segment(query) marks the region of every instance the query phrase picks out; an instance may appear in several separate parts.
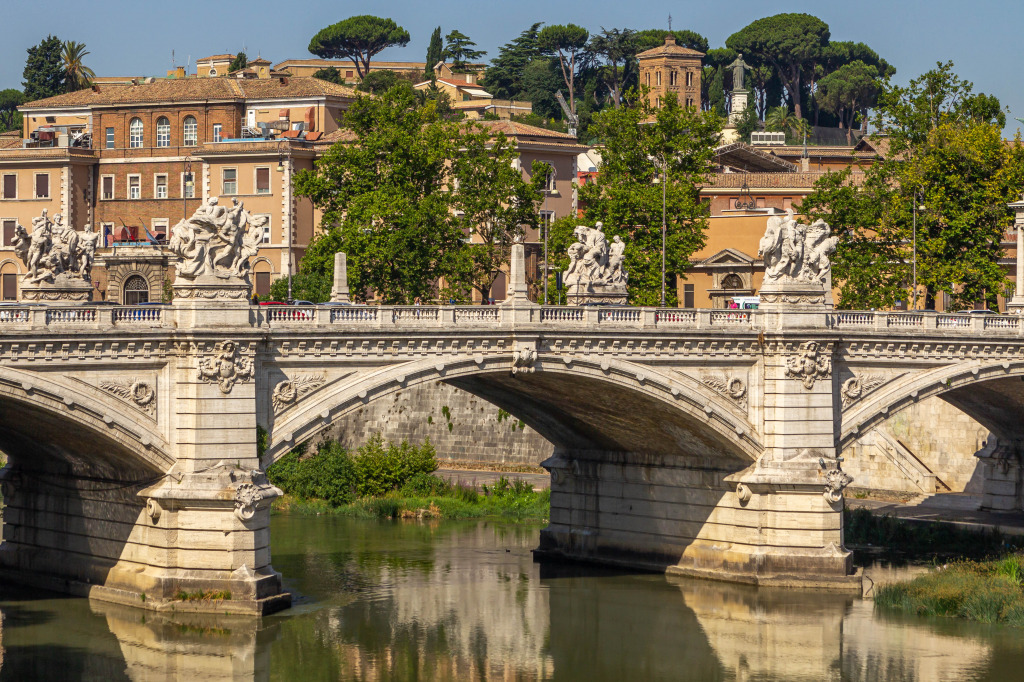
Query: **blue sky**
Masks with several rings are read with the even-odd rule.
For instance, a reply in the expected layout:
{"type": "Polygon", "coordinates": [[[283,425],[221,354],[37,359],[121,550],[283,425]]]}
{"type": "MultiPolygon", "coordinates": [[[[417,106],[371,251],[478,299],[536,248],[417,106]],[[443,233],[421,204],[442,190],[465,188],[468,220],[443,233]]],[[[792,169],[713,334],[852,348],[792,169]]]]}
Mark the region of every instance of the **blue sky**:
{"type": "Polygon", "coordinates": [[[293,3],[276,0],[247,0],[244,4],[185,1],[158,3],[119,0],[48,0],[44,5],[16,0],[0,0],[0,89],[21,86],[26,50],[50,33],[63,39],[85,42],[91,52],[86,63],[100,75],[162,75],[170,68],[172,49],[178,62],[245,49],[250,57],[260,54],[272,61],[310,56],[306,49],[310,37],[322,27],[355,14],[368,13],[392,17],[412,34],[410,45],[381,54],[384,59],[423,61],[431,31],[439,24],[445,34],[454,27],[473,38],[491,56],[533,22],[576,23],[594,31],[602,27],[664,28],[671,12],[674,28],[688,28],[707,36],[713,48],[755,18],[782,12],[808,12],[829,23],[833,39],[864,41],[898,68],[897,81],[903,82],[942,61],[954,60],[958,75],[974,82],[976,90],[994,94],[1012,111],[1005,133],[1011,136],[1020,126],[1012,116],[1024,117],[1024,5],[1020,0],[860,0],[853,2],[754,2],[749,0],[691,3],[651,0],[635,3],[607,0],[573,1],[385,0],[356,4],[311,0],[293,3]]]}

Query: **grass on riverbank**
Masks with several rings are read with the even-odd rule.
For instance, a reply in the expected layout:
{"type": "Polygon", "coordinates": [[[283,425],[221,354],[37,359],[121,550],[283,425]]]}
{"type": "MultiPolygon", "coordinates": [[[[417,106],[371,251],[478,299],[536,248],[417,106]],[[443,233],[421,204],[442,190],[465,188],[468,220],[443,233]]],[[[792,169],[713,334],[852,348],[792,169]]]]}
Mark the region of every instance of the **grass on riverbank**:
{"type": "Polygon", "coordinates": [[[535,492],[528,482],[501,477],[493,486],[484,486],[482,494],[472,487],[452,484],[431,474],[438,468],[435,453],[428,440],[420,445],[386,443],[378,434],[352,455],[336,442],[322,442],[312,454],[300,448],[289,453],[268,468],[268,478],[287,494],[275,502],[273,509],[300,513],[326,513],[365,518],[446,518],[453,519],[498,516],[520,519],[544,519],[548,517],[550,506],[550,491],[535,492]]]}
{"type": "Polygon", "coordinates": [[[876,590],[875,602],[878,607],[924,616],[958,617],[983,623],[1001,623],[1024,628],[1024,555],[1012,554],[998,560],[983,562],[965,561],[955,562],[909,581],[881,586],[876,590]]]}

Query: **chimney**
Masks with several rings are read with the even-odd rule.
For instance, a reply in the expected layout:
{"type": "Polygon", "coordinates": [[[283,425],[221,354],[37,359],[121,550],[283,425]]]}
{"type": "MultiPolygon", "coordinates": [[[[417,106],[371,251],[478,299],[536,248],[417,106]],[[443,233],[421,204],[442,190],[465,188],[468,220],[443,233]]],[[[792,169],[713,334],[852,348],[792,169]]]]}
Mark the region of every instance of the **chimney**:
{"type": "Polygon", "coordinates": [[[130,80],[133,86],[137,86],[139,84],[139,80],[138,78],[134,78],[130,80]]]}
{"type": "Polygon", "coordinates": [[[288,78],[283,76],[279,78],[279,81],[281,85],[287,85],[288,83],[288,78]]]}
{"type": "Polygon", "coordinates": [[[92,83],[92,88],[93,92],[98,93],[102,92],[99,85],[94,83],[93,85],[92,83]]]}
{"type": "Polygon", "coordinates": [[[676,41],[673,35],[666,35],[665,40],[665,45],[667,46],[671,46],[676,44],[676,41]]]}

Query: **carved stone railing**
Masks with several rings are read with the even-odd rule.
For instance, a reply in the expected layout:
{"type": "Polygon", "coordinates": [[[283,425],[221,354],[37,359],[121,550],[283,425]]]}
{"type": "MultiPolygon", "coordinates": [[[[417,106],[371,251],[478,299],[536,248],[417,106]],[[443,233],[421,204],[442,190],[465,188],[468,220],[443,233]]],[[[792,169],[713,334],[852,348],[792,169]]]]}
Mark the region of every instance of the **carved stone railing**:
{"type": "Polygon", "coordinates": [[[1022,334],[1024,330],[1018,316],[987,313],[938,313],[934,311],[900,312],[874,311],[836,311],[828,315],[828,323],[830,327],[884,331],[897,329],[911,331],[917,330],[924,331],[935,330],[945,332],[961,332],[970,333],[988,331],[999,333],[1022,334]]]}
{"type": "Polygon", "coordinates": [[[936,326],[939,328],[971,328],[971,319],[969,315],[955,314],[940,314],[936,316],[936,326]]]}
{"type": "Polygon", "coordinates": [[[125,306],[113,308],[113,321],[115,325],[122,324],[142,324],[159,325],[162,321],[162,308],[155,306],[125,306]]]}
{"type": "Polygon", "coordinates": [[[541,308],[541,322],[546,323],[580,323],[585,321],[586,308],[578,307],[567,307],[550,306],[541,308]]]}
{"type": "Polygon", "coordinates": [[[1020,329],[1020,317],[1015,315],[986,315],[981,318],[983,321],[983,328],[987,330],[991,329],[996,330],[1016,330],[1020,329]]]}

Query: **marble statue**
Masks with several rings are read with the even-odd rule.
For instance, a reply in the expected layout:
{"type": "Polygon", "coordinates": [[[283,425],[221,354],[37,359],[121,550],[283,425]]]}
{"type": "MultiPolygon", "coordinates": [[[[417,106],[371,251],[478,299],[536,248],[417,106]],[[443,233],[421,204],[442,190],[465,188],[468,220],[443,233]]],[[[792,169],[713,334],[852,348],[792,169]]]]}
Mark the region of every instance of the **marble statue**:
{"type": "Polygon", "coordinates": [[[743,60],[742,54],[739,54],[736,60],[735,60],[725,68],[732,69],[733,77],[733,91],[739,91],[744,90],[744,72],[750,69],[749,64],[745,63],[743,60]]]}
{"type": "Polygon", "coordinates": [[[765,265],[765,284],[792,282],[827,284],[830,271],[830,256],[835,250],[838,237],[830,236],[830,225],[819,219],[808,226],[796,222],[792,209],[788,209],[785,216],[769,216],[766,232],[759,242],[759,256],[763,258],[765,265]]]}
{"type": "Polygon", "coordinates": [[[26,263],[27,272],[23,280],[26,285],[39,284],[53,285],[58,277],[65,283],[78,281],[87,283],[91,281],[91,269],[97,242],[98,234],[91,231],[91,226],[87,226],[87,232],[83,234],[64,223],[62,214],[58,213],[50,219],[45,208],[40,216],[32,219],[33,228],[30,235],[21,225],[16,226],[14,245],[16,254],[26,263]]]}
{"type": "Polygon", "coordinates": [[[589,302],[598,299],[625,299],[628,276],[624,269],[625,251],[625,244],[620,237],[615,236],[610,246],[604,233],[602,222],[597,222],[594,227],[580,225],[575,228],[574,233],[576,240],[568,249],[570,263],[563,275],[563,281],[568,289],[570,303],[589,302]]]}
{"type": "Polygon", "coordinates": [[[181,221],[172,228],[169,249],[182,260],[176,264],[177,276],[185,280],[191,280],[211,276],[223,279],[239,279],[249,283],[250,260],[258,251],[267,222],[265,217],[255,218],[245,210],[243,204],[234,199],[231,208],[220,206],[218,197],[212,197],[189,218],[181,221]]]}

